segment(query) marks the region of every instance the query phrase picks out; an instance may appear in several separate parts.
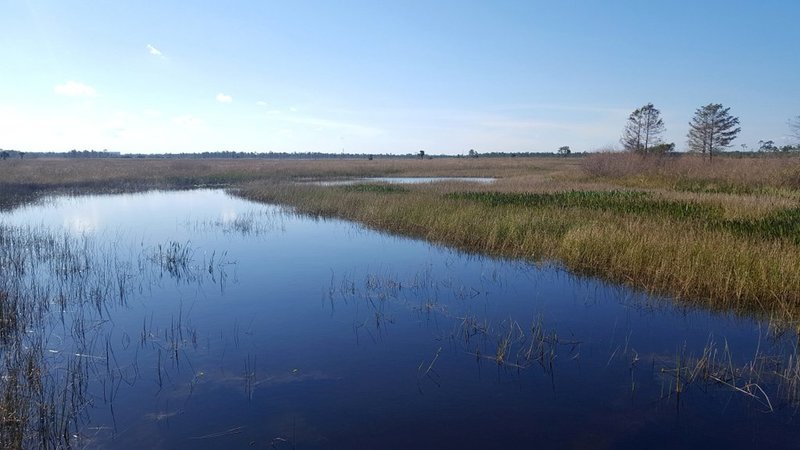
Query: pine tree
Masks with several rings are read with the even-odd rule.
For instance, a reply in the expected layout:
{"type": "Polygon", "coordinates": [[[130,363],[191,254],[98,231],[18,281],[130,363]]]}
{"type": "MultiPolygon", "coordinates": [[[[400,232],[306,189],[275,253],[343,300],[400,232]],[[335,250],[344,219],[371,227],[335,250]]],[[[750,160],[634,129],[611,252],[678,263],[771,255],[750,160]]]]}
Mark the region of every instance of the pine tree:
{"type": "Polygon", "coordinates": [[[729,114],[730,108],[725,108],[720,104],[709,104],[697,109],[693,118],[689,124],[690,128],[688,135],[688,144],[690,151],[698,152],[709,155],[709,161],[713,159],[713,154],[727,148],[742,129],[738,127],[739,119],[729,114]]]}
{"type": "Polygon", "coordinates": [[[660,111],[654,107],[652,103],[648,104],[637,109],[631,113],[626,124],[621,141],[623,148],[627,151],[639,153],[649,153],[652,147],[660,145],[662,143],[660,135],[666,130],[663,121],[660,116],[660,111]]]}

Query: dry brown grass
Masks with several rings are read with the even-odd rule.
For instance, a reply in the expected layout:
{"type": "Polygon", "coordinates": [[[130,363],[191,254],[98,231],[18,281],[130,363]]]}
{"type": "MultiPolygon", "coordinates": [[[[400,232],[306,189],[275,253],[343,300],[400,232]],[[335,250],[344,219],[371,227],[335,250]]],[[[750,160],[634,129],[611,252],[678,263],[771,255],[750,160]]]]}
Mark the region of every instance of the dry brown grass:
{"type": "Polygon", "coordinates": [[[0,209],[12,207],[34,199],[46,192],[114,192],[150,189],[189,188],[204,185],[229,186],[256,180],[298,180],[390,176],[462,176],[521,177],[541,173],[551,174],[570,173],[572,177],[580,173],[580,162],[554,158],[458,158],[436,159],[314,160],[218,159],[173,160],[169,159],[43,159],[9,160],[0,162],[0,209]]]}
{"type": "Polygon", "coordinates": [[[800,189],[800,159],[792,155],[771,155],[760,157],[716,157],[712,163],[700,155],[689,154],[660,157],[644,156],[628,153],[597,153],[586,158],[583,165],[587,175],[592,178],[611,179],[633,186],[642,187],[665,187],[678,189],[693,188],[700,190],[734,190],[738,188],[745,190],[769,188],[778,189],[800,189]]]}
{"type": "Polygon", "coordinates": [[[33,184],[44,187],[51,186],[102,185],[108,183],[118,183],[168,185],[173,182],[186,183],[194,181],[205,181],[234,182],[257,179],[287,179],[385,176],[486,176],[505,177],[525,175],[537,171],[552,173],[565,172],[578,173],[581,164],[575,160],[565,161],[558,158],[448,158],[427,160],[411,159],[337,160],[206,159],[179,160],[161,159],[45,159],[11,160],[0,163],[0,182],[7,185],[22,184],[33,184]]]}

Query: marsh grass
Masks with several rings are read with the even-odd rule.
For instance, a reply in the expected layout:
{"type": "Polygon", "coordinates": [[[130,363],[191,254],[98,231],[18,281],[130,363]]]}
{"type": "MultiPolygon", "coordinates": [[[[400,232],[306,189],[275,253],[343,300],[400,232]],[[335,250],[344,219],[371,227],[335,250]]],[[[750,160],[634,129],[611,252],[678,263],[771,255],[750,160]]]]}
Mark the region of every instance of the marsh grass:
{"type": "Polygon", "coordinates": [[[680,219],[709,220],[721,216],[721,209],[715,206],[685,201],[668,200],[657,197],[650,192],[636,191],[569,191],[549,193],[515,193],[493,192],[467,192],[450,194],[449,198],[477,201],[492,206],[513,206],[531,208],[581,208],[601,210],[624,214],[649,215],[663,216],[680,219]]]}
{"type": "Polygon", "coordinates": [[[0,417],[3,429],[0,434],[3,448],[59,448],[75,445],[74,437],[90,401],[86,389],[89,366],[98,364],[102,358],[93,356],[94,348],[90,328],[106,312],[101,303],[118,291],[114,286],[116,280],[110,277],[110,272],[95,265],[93,256],[96,249],[91,242],[50,234],[38,229],[13,228],[0,225],[0,269],[4,275],[0,280],[2,323],[3,350],[1,355],[3,376],[0,380],[0,417]],[[48,338],[59,323],[65,335],[71,336],[71,346],[54,351],[48,338]]]}
{"type": "MultiPolygon", "coordinates": [[[[497,366],[521,370],[537,365],[547,374],[552,375],[557,357],[561,356],[563,360],[577,360],[580,354],[581,341],[570,339],[564,340],[560,339],[557,331],[545,326],[543,317],[540,313],[526,329],[517,321],[510,318],[493,327],[487,324],[479,329],[482,335],[490,337],[495,341],[494,353],[481,353],[477,348],[473,354],[476,358],[492,360],[497,366]]],[[[474,318],[466,318],[461,324],[463,335],[468,336],[472,327],[477,323],[474,318]],[[462,327],[466,324],[469,328],[465,329],[462,327]]],[[[469,343],[471,338],[467,338],[464,342],[469,343]]]]}
{"type": "Polygon", "coordinates": [[[760,405],[763,412],[773,412],[779,407],[797,408],[800,403],[800,366],[796,347],[786,351],[779,351],[773,354],[758,348],[752,358],[742,361],[736,359],[726,340],[717,340],[712,336],[697,355],[688,353],[685,346],[679,348],[674,358],[674,364],[663,364],[658,369],[658,373],[667,379],[666,396],[662,391],[662,397],[679,396],[693,387],[699,387],[704,390],[715,388],[732,391],[746,397],[760,405]]]}
{"type": "MultiPolygon", "coordinates": [[[[33,227],[14,227],[0,224],[0,319],[0,448],[67,448],[84,446],[90,408],[99,402],[113,404],[120,383],[133,384],[140,375],[136,361],[121,366],[110,342],[107,327],[114,308],[127,308],[127,299],[135,293],[146,292],[166,274],[179,283],[201,283],[206,279],[224,278],[225,256],[205,261],[214,273],[206,273],[190,261],[194,251],[188,244],[163,245],[158,253],[146,248],[128,258],[115,242],[101,242],[86,235],[75,236],[33,227]],[[98,397],[96,385],[101,387],[102,395],[98,397]]],[[[169,327],[159,334],[160,342],[151,334],[149,341],[177,368],[179,350],[189,342],[196,346],[197,333],[185,324],[180,311],[169,327]]],[[[169,376],[159,357],[158,378],[169,376]]]]}
{"type": "Polygon", "coordinates": [[[763,216],[743,218],[724,218],[724,208],[718,205],[681,200],[664,199],[650,192],[638,191],[567,191],[554,193],[513,193],[491,192],[469,192],[448,194],[448,198],[478,201],[493,207],[506,206],[513,206],[529,208],[580,208],[600,210],[623,214],[656,217],[666,217],[682,221],[695,221],[707,229],[727,230],[744,236],[768,239],[789,239],[800,245],[800,208],[779,209],[763,216]]]}
{"type": "Polygon", "coordinates": [[[582,163],[585,174],[594,179],[604,179],[634,187],[665,187],[670,189],[703,193],[726,193],[739,195],[770,191],[776,189],[800,190],[800,159],[793,155],[764,155],[760,157],[723,157],[711,163],[700,155],[672,155],[661,157],[651,157],[625,153],[598,153],[587,157],[582,163]]]}
{"type": "Polygon", "coordinates": [[[175,278],[179,279],[184,278],[191,273],[192,266],[191,265],[194,259],[193,251],[189,242],[182,244],[176,241],[172,241],[164,245],[158,244],[157,249],[150,258],[158,264],[162,271],[165,271],[175,278]]]}

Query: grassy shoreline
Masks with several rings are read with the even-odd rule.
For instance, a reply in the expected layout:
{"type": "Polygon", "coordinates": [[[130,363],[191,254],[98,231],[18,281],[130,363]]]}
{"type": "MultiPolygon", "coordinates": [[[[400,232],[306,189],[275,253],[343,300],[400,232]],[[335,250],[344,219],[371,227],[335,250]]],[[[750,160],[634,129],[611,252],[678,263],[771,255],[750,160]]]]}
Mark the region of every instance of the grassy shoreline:
{"type": "Polygon", "coordinates": [[[253,184],[238,193],[252,200],[292,205],[303,213],[338,217],[363,223],[376,229],[417,237],[470,251],[500,256],[538,261],[555,259],[574,272],[600,277],[648,291],[692,300],[710,308],[772,316],[794,320],[800,299],[800,252],[794,243],[783,239],[770,240],[746,239],[727,231],[708,230],[670,218],[644,218],[605,211],[594,211],[581,208],[494,206],[470,200],[451,198],[421,188],[398,194],[336,190],[293,186],[253,184]]]}
{"type": "Polygon", "coordinates": [[[721,159],[712,166],[696,158],[643,159],[626,155],[600,155],[586,159],[536,158],[350,161],[242,161],[238,160],[24,161],[0,165],[0,208],[9,208],[51,192],[96,193],[151,189],[177,189],[203,185],[234,187],[243,198],[292,206],[302,212],[357,221],[380,230],[409,235],[471,251],[536,261],[555,260],[576,273],[592,275],[652,292],[665,294],[711,308],[766,316],[795,324],[800,313],[800,219],[800,158],[721,159]],[[403,187],[321,186],[296,183],[300,180],[371,176],[495,176],[500,180],[489,186],[452,182],[403,187]]]}

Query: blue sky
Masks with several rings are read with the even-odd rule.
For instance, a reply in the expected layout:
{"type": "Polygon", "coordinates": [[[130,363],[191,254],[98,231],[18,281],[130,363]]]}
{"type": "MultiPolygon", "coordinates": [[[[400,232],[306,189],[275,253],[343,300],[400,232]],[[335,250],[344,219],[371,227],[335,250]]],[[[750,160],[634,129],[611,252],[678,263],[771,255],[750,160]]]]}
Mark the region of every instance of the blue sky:
{"type": "Polygon", "coordinates": [[[149,153],[227,150],[392,153],[418,152],[456,154],[469,151],[552,151],[565,144],[580,152],[617,145],[627,114],[649,101],[661,110],[667,127],[666,139],[683,149],[689,120],[697,106],[720,102],[741,119],[742,133],[734,145],[756,146],[759,139],[788,143],[788,118],[800,115],[800,2],[796,1],[451,1],[373,1],[132,2],[3,0],[0,13],[0,147],[32,151],[86,149],[149,153]]]}

